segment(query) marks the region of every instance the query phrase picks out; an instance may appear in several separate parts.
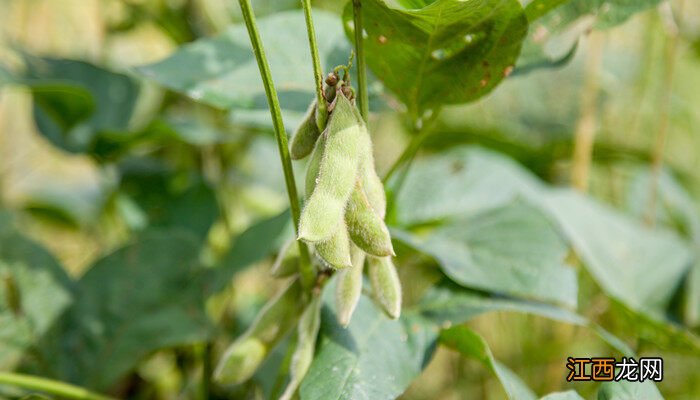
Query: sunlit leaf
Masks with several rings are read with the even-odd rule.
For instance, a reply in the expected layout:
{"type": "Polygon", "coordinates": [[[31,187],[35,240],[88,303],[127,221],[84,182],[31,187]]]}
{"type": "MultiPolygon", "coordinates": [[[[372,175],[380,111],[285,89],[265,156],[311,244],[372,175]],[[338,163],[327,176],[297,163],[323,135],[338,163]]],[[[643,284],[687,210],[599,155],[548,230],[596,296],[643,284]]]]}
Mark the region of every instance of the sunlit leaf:
{"type": "Polygon", "coordinates": [[[433,257],[450,278],[464,286],[522,297],[556,302],[575,307],[577,299],[577,282],[574,270],[563,263],[567,250],[566,243],[541,211],[519,201],[502,207],[460,218],[455,218],[424,235],[395,230],[394,237],[433,257]]]}
{"type": "MultiPolygon", "coordinates": [[[[527,20],[518,0],[474,0],[466,2],[455,0],[438,0],[420,9],[406,10],[389,6],[382,0],[367,0],[362,3],[364,26],[367,36],[365,43],[368,65],[379,79],[404,102],[413,116],[421,116],[423,111],[445,104],[463,103],[477,99],[492,91],[510,72],[520,51],[521,43],[527,32],[527,20]]],[[[350,3],[343,14],[348,35],[353,38],[352,8],[350,3]]]]}

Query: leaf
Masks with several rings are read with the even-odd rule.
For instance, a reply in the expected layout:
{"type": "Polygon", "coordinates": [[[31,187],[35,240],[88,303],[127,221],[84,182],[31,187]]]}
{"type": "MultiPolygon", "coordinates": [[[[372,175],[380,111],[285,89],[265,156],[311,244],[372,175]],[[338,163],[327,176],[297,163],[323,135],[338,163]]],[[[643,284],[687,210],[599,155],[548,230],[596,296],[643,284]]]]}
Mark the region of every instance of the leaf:
{"type": "Polygon", "coordinates": [[[325,304],[322,311],[322,324],[315,358],[301,386],[300,395],[302,400],[320,399],[327,400],[354,399],[359,400],[394,399],[404,392],[410,383],[424,368],[431,357],[437,335],[436,329],[425,323],[423,319],[416,315],[405,315],[399,320],[390,320],[365,295],[361,298],[348,329],[344,328],[337,323],[333,304],[334,288],[330,287],[325,292],[325,304]]]}
{"type": "Polygon", "coordinates": [[[654,384],[650,381],[638,382],[620,381],[616,382],[604,382],[599,389],[597,400],[637,400],[641,399],[648,400],[663,400],[663,397],[654,384]]]}
{"type": "Polygon", "coordinates": [[[151,158],[131,158],[120,163],[119,170],[121,178],[120,187],[120,192],[134,202],[138,209],[146,218],[146,224],[153,228],[177,228],[189,231],[203,242],[206,237],[210,228],[219,216],[219,206],[212,188],[197,175],[183,181],[183,177],[160,160],[151,158]]]}
{"type": "Polygon", "coordinates": [[[484,338],[466,326],[460,325],[441,331],[439,339],[440,343],[459,352],[463,356],[475,359],[483,364],[495,374],[501,383],[509,399],[519,400],[536,399],[535,395],[519,377],[515,373],[499,362],[494,358],[489,347],[484,338]]]}
{"type": "Polygon", "coordinates": [[[95,155],[99,158],[109,156],[119,144],[129,140],[132,136],[130,123],[134,114],[140,87],[133,79],[127,76],[109,71],[85,62],[65,59],[43,58],[25,55],[26,75],[22,82],[30,87],[34,96],[34,117],[40,132],[55,145],[65,150],[76,153],[85,152],[95,155]]]}
{"type": "MultiPolygon", "coordinates": [[[[245,26],[239,24],[231,27],[217,37],[198,40],[181,48],[165,60],[138,68],[137,72],[171,89],[186,95],[196,101],[226,109],[236,109],[232,114],[233,121],[245,124],[251,122],[255,125],[270,126],[268,107],[262,82],[245,26]]],[[[299,10],[279,12],[258,20],[258,25],[282,108],[287,128],[293,128],[300,120],[314,96],[315,85],[303,13],[299,10]]],[[[337,65],[347,63],[350,51],[336,16],[322,11],[314,11],[313,15],[318,41],[318,50],[325,71],[337,65]]]]}
{"type": "Polygon", "coordinates": [[[232,247],[219,263],[219,267],[214,270],[212,274],[209,291],[216,292],[229,282],[233,276],[244,268],[268,256],[281,247],[288,239],[293,237],[293,229],[289,209],[278,215],[259,221],[252,225],[235,239],[232,247]]]}
{"type": "Polygon", "coordinates": [[[542,185],[535,177],[510,159],[500,154],[478,148],[460,147],[438,155],[421,158],[413,163],[406,177],[400,192],[396,194],[394,212],[392,216],[397,226],[408,226],[443,220],[468,213],[472,214],[482,210],[502,206],[511,202],[517,197],[523,197],[530,200],[536,200],[542,185]]]}
{"type": "Polygon", "coordinates": [[[621,340],[582,316],[560,307],[545,303],[478,294],[473,291],[462,288],[450,282],[444,282],[429,290],[411,311],[417,312],[426,319],[440,326],[462,324],[483,313],[498,311],[516,312],[534,315],[565,323],[589,328],[614,349],[627,356],[631,356],[635,353],[621,340]]]}
{"type": "Polygon", "coordinates": [[[593,28],[598,29],[608,29],[625,22],[636,13],[650,9],[659,4],[662,0],[534,0],[528,4],[525,11],[531,26],[528,37],[525,41],[522,53],[517,66],[516,71],[532,70],[538,68],[556,66],[563,59],[568,59],[572,56],[579,38],[593,28]]]}
{"type": "Polygon", "coordinates": [[[71,281],[55,258],[44,248],[16,232],[6,214],[0,212],[0,365],[2,369],[10,369],[17,363],[28,348],[33,345],[36,338],[44,334],[60,316],[73,300],[73,286],[71,281]],[[9,304],[12,296],[17,304],[9,304]]]}
{"type": "Polygon", "coordinates": [[[635,221],[583,196],[567,190],[559,190],[550,192],[546,199],[546,206],[569,238],[574,249],[584,262],[588,271],[607,294],[621,301],[633,310],[659,316],[663,313],[690,265],[692,254],[687,245],[672,233],[664,230],[650,230],[635,221]]]}
{"type": "Polygon", "coordinates": [[[192,237],[173,231],[149,231],[140,236],[137,241],[97,261],[78,282],[75,301],[53,328],[42,339],[39,346],[42,361],[33,366],[39,373],[93,388],[108,388],[151,352],[162,348],[205,341],[210,335],[210,324],[204,309],[204,289],[202,279],[203,270],[198,261],[199,249],[192,237]]]}
{"type": "Polygon", "coordinates": [[[613,313],[615,320],[619,322],[623,329],[631,335],[636,336],[640,343],[647,342],[652,344],[657,348],[667,351],[672,351],[679,354],[692,355],[700,357],[700,337],[696,334],[677,323],[655,316],[642,312],[637,312],[619,302],[613,302],[613,313]]]}
{"type": "MultiPolygon", "coordinates": [[[[389,7],[383,0],[367,0],[362,3],[363,26],[367,34],[365,45],[368,65],[379,79],[403,101],[414,116],[421,116],[423,111],[446,104],[464,103],[475,100],[489,93],[512,69],[527,31],[527,20],[518,0],[474,0],[467,2],[455,0],[438,0],[418,10],[407,10],[389,7]]],[[[353,38],[352,7],[349,3],[343,15],[348,36],[353,38]]]]}
{"type": "Polygon", "coordinates": [[[563,392],[557,392],[551,393],[539,399],[541,400],[584,400],[584,398],[579,395],[576,391],[570,390],[563,392]]]}
{"type": "Polygon", "coordinates": [[[495,209],[452,220],[421,236],[400,230],[391,231],[395,238],[434,258],[446,274],[453,280],[463,286],[534,299],[557,302],[575,307],[577,299],[577,283],[575,271],[564,264],[567,247],[565,242],[540,210],[521,202],[516,202],[495,209]]]}

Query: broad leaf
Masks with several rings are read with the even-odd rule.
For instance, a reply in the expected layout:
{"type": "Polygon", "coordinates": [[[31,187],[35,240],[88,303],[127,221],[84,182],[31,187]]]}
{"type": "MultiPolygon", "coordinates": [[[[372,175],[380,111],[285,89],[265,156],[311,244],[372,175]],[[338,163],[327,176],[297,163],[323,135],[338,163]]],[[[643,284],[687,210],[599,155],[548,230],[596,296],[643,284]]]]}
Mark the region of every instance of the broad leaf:
{"type": "Polygon", "coordinates": [[[82,61],[25,56],[26,76],[22,82],[30,87],[34,96],[34,117],[40,132],[55,145],[70,152],[88,152],[99,157],[110,156],[121,144],[132,138],[130,122],[133,116],[140,88],[138,84],[130,77],[112,72],[82,61]]]}
{"type": "Polygon", "coordinates": [[[79,281],[74,304],[42,339],[39,346],[42,362],[32,365],[42,374],[94,388],[106,388],[113,384],[148,354],[160,348],[204,341],[210,336],[210,324],[204,310],[204,289],[201,277],[202,269],[198,262],[199,252],[195,240],[172,231],[145,232],[136,242],[96,262],[79,281]],[[110,368],[96,368],[106,364],[110,368]]]}
{"type": "Polygon", "coordinates": [[[270,255],[281,247],[285,241],[293,237],[293,229],[289,209],[276,216],[258,221],[234,239],[233,245],[219,263],[219,267],[213,270],[209,290],[211,292],[216,292],[229,282],[233,276],[244,268],[270,255]]]}
{"type": "MultiPolygon", "coordinates": [[[[171,56],[157,63],[137,68],[140,74],[193,99],[219,108],[234,109],[232,116],[234,122],[259,124],[270,127],[268,107],[262,82],[245,25],[239,24],[231,27],[217,37],[202,39],[182,47],[171,56]]],[[[277,13],[258,20],[258,25],[288,129],[294,127],[301,118],[314,97],[315,86],[304,18],[301,11],[296,10],[277,13]]],[[[346,63],[350,54],[350,49],[337,18],[328,12],[314,11],[314,20],[318,41],[318,48],[325,71],[337,65],[346,63]]]]}
{"type": "Polygon", "coordinates": [[[27,348],[33,345],[36,338],[44,334],[60,316],[63,311],[72,302],[73,294],[72,282],[52,255],[42,247],[17,233],[13,228],[6,214],[0,213],[0,369],[12,368],[19,360],[27,348]]]}
{"type": "MultiPolygon", "coordinates": [[[[446,104],[462,103],[478,99],[491,91],[510,73],[520,51],[521,43],[527,33],[527,20],[518,0],[473,0],[468,2],[455,0],[438,0],[420,9],[410,10],[391,7],[382,0],[366,0],[362,2],[363,27],[367,34],[365,45],[368,65],[379,79],[403,101],[414,116],[422,116],[423,111],[446,104]]],[[[345,8],[344,19],[349,38],[354,37],[352,21],[352,3],[345,8]]]]}
{"type": "Polygon", "coordinates": [[[676,236],[667,231],[647,229],[638,222],[574,192],[561,190],[552,192],[547,196],[546,205],[568,237],[576,251],[583,260],[588,270],[606,293],[620,300],[633,310],[651,313],[658,316],[662,314],[690,265],[692,254],[687,245],[676,236]]]}
{"type": "Polygon", "coordinates": [[[598,400],[637,400],[641,399],[648,400],[663,400],[663,397],[656,387],[653,382],[649,381],[639,382],[631,382],[622,380],[617,382],[606,382],[602,384],[597,397],[598,400]]]}
{"type": "Polygon", "coordinates": [[[500,154],[482,149],[461,147],[442,154],[419,159],[412,164],[400,191],[396,194],[394,216],[396,221],[395,225],[407,226],[442,220],[467,213],[472,214],[479,211],[508,204],[518,197],[524,197],[528,199],[536,199],[542,184],[528,172],[508,158],[500,154]]]}
{"type": "Polygon", "coordinates": [[[464,286],[522,297],[556,302],[575,307],[577,300],[577,284],[575,271],[563,263],[567,248],[566,243],[541,211],[520,201],[502,207],[460,218],[453,219],[424,235],[394,230],[394,237],[435,259],[446,274],[454,281],[464,286]]]}
{"type": "Polygon", "coordinates": [[[143,223],[151,227],[164,228],[177,228],[189,231],[202,240],[204,240],[211,226],[219,215],[219,207],[213,189],[203,181],[203,178],[195,175],[187,181],[173,169],[161,161],[153,158],[134,158],[126,160],[119,165],[119,170],[121,177],[120,188],[121,194],[133,200],[134,205],[147,221],[143,223]]]}
{"type": "Polygon", "coordinates": [[[327,400],[354,399],[359,400],[394,399],[402,393],[422,370],[430,359],[438,332],[417,315],[405,315],[398,321],[388,319],[367,297],[362,297],[348,328],[343,328],[337,323],[333,306],[334,288],[330,287],[325,291],[326,303],[323,308],[321,331],[314,360],[302,384],[300,392],[302,400],[320,399],[327,400]]]}
{"type": "Polygon", "coordinates": [[[579,395],[576,391],[571,390],[564,392],[557,392],[551,393],[541,398],[540,400],[584,400],[584,398],[579,395]]]}
{"type": "Polygon", "coordinates": [[[636,13],[650,9],[659,4],[662,0],[535,0],[526,5],[526,13],[530,22],[530,29],[528,37],[523,47],[523,51],[516,70],[522,72],[544,67],[555,67],[567,62],[575,51],[579,37],[585,34],[592,28],[601,29],[611,28],[626,21],[636,13]]]}
{"type": "Polygon", "coordinates": [[[520,400],[536,399],[535,395],[519,377],[512,371],[504,365],[495,359],[484,338],[466,326],[460,325],[442,331],[440,335],[440,342],[445,345],[457,351],[465,357],[473,358],[482,363],[494,373],[501,383],[509,399],[520,400]]]}
{"type": "Polygon", "coordinates": [[[589,328],[614,349],[627,356],[635,354],[624,342],[587,319],[571,311],[550,304],[479,294],[444,281],[430,290],[413,309],[424,317],[439,326],[450,324],[454,325],[466,322],[479,315],[489,312],[501,311],[523,313],[534,315],[565,323],[589,328]]]}

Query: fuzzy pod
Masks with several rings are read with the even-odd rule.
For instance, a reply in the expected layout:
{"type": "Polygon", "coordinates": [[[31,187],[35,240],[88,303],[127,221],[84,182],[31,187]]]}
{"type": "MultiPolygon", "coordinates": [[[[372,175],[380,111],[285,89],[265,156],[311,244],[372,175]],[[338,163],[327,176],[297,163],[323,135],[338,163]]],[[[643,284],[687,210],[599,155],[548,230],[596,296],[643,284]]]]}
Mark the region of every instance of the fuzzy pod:
{"type": "Polygon", "coordinates": [[[350,240],[345,222],[342,220],[337,229],[327,241],[313,243],[317,255],[321,258],[324,263],[334,269],[344,269],[352,266],[350,245],[351,246],[350,240]]]}
{"type": "Polygon", "coordinates": [[[336,316],[339,323],[344,327],[348,326],[361,296],[363,279],[362,280],[365,257],[365,253],[356,246],[353,245],[351,250],[352,260],[352,267],[338,272],[335,296],[336,310],[336,316]]]}
{"type": "Polygon", "coordinates": [[[362,158],[360,162],[360,178],[366,195],[370,204],[381,219],[385,219],[387,202],[383,182],[376,172],[373,152],[373,148],[370,134],[366,124],[357,108],[354,108],[354,113],[357,120],[360,125],[363,134],[362,141],[362,158]]]}
{"type": "Polygon", "coordinates": [[[317,103],[315,99],[310,105],[300,124],[293,135],[290,150],[290,155],[293,160],[299,160],[304,158],[311,153],[317,140],[321,133],[318,127],[316,113],[317,115],[317,103]]]}
{"type": "Polygon", "coordinates": [[[256,319],[243,335],[242,335],[229,346],[220,360],[214,373],[215,380],[222,384],[237,384],[248,380],[256,371],[269,352],[284,336],[294,325],[299,316],[298,300],[301,294],[301,284],[296,280],[263,307],[256,319]]]}
{"type": "Polygon", "coordinates": [[[359,167],[360,153],[362,141],[360,127],[354,115],[353,107],[348,99],[343,96],[338,96],[335,107],[330,117],[328,126],[324,134],[326,139],[315,187],[302,212],[299,227],[299,239],[309,242],[319,242],[329,239],[342,219],[344,214],[345,206],[354,188],[359,167]]]}
{"type": "Polygon", "coordinates": [[[291,361],[289,369],[290,380],[280,400],[291,400],[299,387],[310,366],[313,359],[316,342],[320,326],[321,314],[321,307],[322,303],[320,294],[315,296],[307,306],[302,315],[297,326],[297,343],[291,361]]]}
{"type": "Polygon", "coordinates": [[[378,257],[368,256],[369,275],[375,299],[388,316],[393,319],[398,319],[401,311],[402,295],[401,284],[396,269],[392,262],[390,257],[378,257]]]}
{"type": "Polygon", "coordinates": [[[322,135],[317,142],[306,168],[305,187],[305,198],[309,199],[315,187],[319,172],[321,160],[322,160],[326,142],[326,135],[322,135]]]}
{"type": "Polygon", "coordinates": [[[298,273],[300,260],[299,255],[299,248],[295,240],[289,240],[282,246],[271,268],[270,273],[273,277],[282,278],[290,276],[298,273]]]}
{"type": "Polygon", "coordinates": [[[370,255],[381,257],[395,255],[390,234],[383,220],[375,211],[370,204],[365,193],[360,181],[359,180],[349,200],[345,213],[345,219],[349,235],[353,242],[364,251],[370,255]]]}
{"type": "MultiPolygon", "coordinates": [[[[360,178],[364,192],[370,204],[381,220],[385,219],[386,213],[387,201],[383,183],[376,172],[371,147],[361,162],[360,169],[360,178]]],[[[370,134],[366,133],[368,137],[370,134]]]]}

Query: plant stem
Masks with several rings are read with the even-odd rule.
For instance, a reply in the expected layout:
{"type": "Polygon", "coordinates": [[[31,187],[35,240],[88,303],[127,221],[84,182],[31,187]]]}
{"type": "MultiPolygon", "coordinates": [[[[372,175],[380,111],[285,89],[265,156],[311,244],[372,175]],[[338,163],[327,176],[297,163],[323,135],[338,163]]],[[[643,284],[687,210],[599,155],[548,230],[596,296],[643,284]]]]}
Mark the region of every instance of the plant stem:
{"type": "Polygon", "coordinates": [[[91,392],[84,388],[61,382],[39,377],[21,374],[0,372],[0,384],[10,385],[34,391],[39,391],[69,399],[92,400],[116,400],[110,397],[91,392]]]}
{"type": "MultiPolygon", "coordinates": [[[[288,146],[288,141],[282,118],[278,96],[272,80],[271,73],[251,6],[250,0],[239,0],[242,13],[248,32],[263,82],[275,132],[277,142],[285,178],[295,232],[298,232],[298,227],[301,211],[288,146]]],[[[313,287],[315,279],[315,272],[311,264],[308,249],[305,243],[297,240],[300,252],[300,264],[301,282],[304,288],[309,290],[313,287]]]]}
{"type": "MultiPolygon", "coordinates": [[[[662,92],[659,102],[658,110],[659,120],[652,156],[650,191],[650,196],[645,220],[648,225],[654,226],[656,222],[656,211],[658,199],[658,190],[659,182],[664,160],[664,153],[668,134],[669,110],[673,88],[673,83],[680,33],[680,29],[673,20],[673,13],[670,9],[670,5],[665,5],[668,7],[666,29],[668,33],[665,49],[665,57],[666,62],[663,80],[662,92]]],[[[683,15],[684,1],[680,0],[678,4],[679,15],[683,15]]]]}
{"type": "Polygon", "coordinates": [[[361,5],[361,0],[353,0],[353,14],[355,46],[355,51],[357,59],[358,83],[358,97],[360,114],[367,123],[368,121],[369,107],[367,87],[366,64],[364,47],[363,27],[361,5]]]}
{"type": "Polygon", "coordinates": [[[572,185],[578,190],[585,193],[588,189],[590,168],[593,150],[597,118],[597,107],[599,88],[599,75],[602,62],[603,42],[602,33],[590,33],[589,40],[588,56],[585,68],[584,86],[582,90],[580,117],[576,128],[571,177],[572,185]]]}
{"type": "MultiPolygon", "coordinates": [[[[323,73],[318,50],[315,31],[311,9],[311,0],[301,0],[302,6],[304,11],[306,26],[313,65],[314,75],[314,79],[316,87],[316,96],[318,108],[318,112],[322,115],[327,115],[327,105],[323,96],[323,73]]],[[[326,118],[322,118],[322,121],[326,121],[326,118]]],[[[322,125],[321,130],[326,127],[322,125]]]]}

